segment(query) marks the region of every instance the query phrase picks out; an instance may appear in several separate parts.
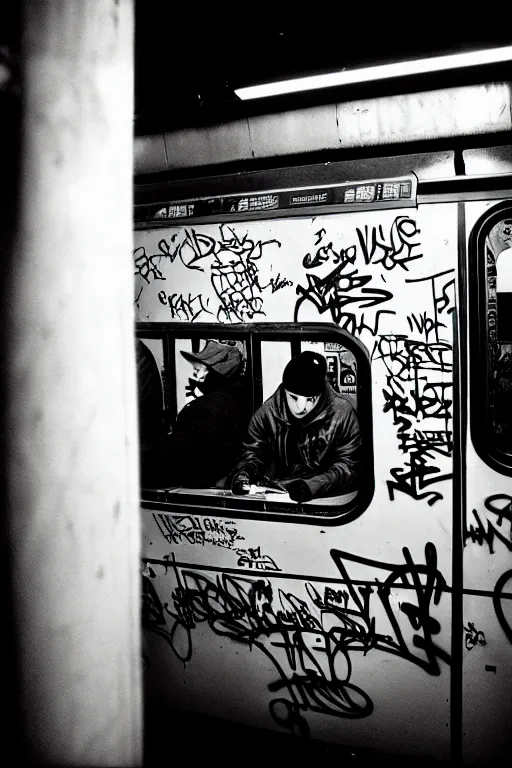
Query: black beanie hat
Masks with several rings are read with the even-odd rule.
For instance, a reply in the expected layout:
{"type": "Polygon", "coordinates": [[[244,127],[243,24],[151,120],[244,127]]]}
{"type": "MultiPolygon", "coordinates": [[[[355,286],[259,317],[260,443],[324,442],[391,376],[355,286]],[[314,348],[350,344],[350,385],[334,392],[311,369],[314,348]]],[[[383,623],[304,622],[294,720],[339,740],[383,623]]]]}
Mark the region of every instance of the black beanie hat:
{"type": "Polygon", "coordinates": [[[324,356],[315,352],[305,351],[298,356],[292,359],[287,365],[283,373],[283,385],[286,390],[300,396],[311,397],[318,395],[323,391],[326,381],[327,365],[324,356]]]}

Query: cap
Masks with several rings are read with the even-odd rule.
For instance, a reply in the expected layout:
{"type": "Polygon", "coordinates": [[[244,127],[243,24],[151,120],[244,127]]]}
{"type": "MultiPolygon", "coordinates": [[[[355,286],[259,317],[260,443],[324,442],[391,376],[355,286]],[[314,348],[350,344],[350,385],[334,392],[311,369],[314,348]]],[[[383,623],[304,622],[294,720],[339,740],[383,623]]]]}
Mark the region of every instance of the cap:
{"type": "Polygon", "coordinates": [[[234,373],[240,364],[241,358],[241,353],[237,347],[209,340],[203,349],[197,353],[181,352],[182,356],[189,362],[198,362],[210,368],[219,374],[228,377],[234,373]]]}
{"type": "Polygon", "coordinates": [[[319,394],[323,391],[326,382],[327,364],[324,356],[315,352],[305,351],[298,356],[289,361],[283,373],[283,385],[286,390],[295,394],[306,397],[312,397],[319,394]]]}

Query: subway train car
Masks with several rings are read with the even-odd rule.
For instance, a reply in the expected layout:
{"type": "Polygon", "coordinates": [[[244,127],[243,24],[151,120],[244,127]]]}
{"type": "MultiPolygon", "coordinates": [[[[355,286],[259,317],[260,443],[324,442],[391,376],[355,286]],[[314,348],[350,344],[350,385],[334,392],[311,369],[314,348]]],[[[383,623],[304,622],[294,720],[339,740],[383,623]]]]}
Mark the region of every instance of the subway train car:
{"type": "MultiPolygon", "coordinates": [[[[135,200],[134,269],[141,433],[143,551],[142,556],[145,696],[155,711],[196,713],[315,740],[392,755],[485,763],[510,757],[512,712],[512,204],[510,175],[436,180],[435,157],[423,156],[336,163],[138,187],[135,200]],[[356,472],[349,480],[314,488],[302,499],[264,470],[234,494],[232,472],[249,444],[253,413],[283,390],[283,371],[306,350],[324,357],[329,392],[356,420],[360,437],[356,472]],[[202,383],[212,370],[229,380],[235,363],[243,405],[235,419],[229,409],[211,407],[199,428],[189,417],[209,394],[202,383]],[[227,432],[239,443],[227,445],[227,432]],[[173,442],[185,430],[187,440],[173,442]]],[[[327,437],[320,429],[309,455],[311,473],[328,473],[318,462],[327,437]]]]}

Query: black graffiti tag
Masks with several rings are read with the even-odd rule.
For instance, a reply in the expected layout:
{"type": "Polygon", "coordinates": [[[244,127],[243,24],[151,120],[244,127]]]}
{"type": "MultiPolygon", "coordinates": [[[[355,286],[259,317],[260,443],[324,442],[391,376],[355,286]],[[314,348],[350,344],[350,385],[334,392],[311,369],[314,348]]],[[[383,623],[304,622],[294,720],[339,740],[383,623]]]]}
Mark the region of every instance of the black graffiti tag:
{"type": "Polygon", "coordinates": [[[407,547],[403,549],[404,564],[389,564],[332,549],[331,554],[341,576],[340,588],[325,586],[321,589],[306,581],[304,586],[307,599],[281,589],[275,590],[270,580],[223,573],[213,577],[170,562],[176,585],[172,593],[173,607],[161,602],[151,578],[144,576],[143,605],[143,623],[145,628],[165,638],[174,654],[186,664],[193,656],[193,630],[200,624],[207,624],[215,634],[260,651],[271,661],[279,676],[268,685],[269,692],[281,694],[268,704],[272,716],[279,725],[307,734],[309,728],[302,714],[309,711],[345,718],[366,718],[373,710],[373,703],[368,694],[352,680],[352,655],[377,650],[403,658],[432,675],[441,674],[440,661],[450,664],[449,654],[436,643],[434,638],[440,633],[440,623],[431,613],[432,606],[439,604],[442,595],[447,589],[445,580],[437,567],[437,555],[434,544],[428,543],[425,548],[425,564],[415,564],[407,547]],[[382,573],[382,578],[366,584],[354,581],[349,573],[350,563],[361,563],[382,573]],[[393,634],[379,632],[375,616],[377,602],[383,609],[393,634]],[[405,591],[407,598],[399,603],[392,596],[397,589],[405,591]]]}
{"type": "Polygon", "coordinates": [[[474,623],[468,621],[468,627],[462,627],[466,633],[465,638],[465,646],[467,650],[471,650],[473,648],[477,645],[481,645],[482,646],[486,645],[486,641],[484,633],[475,629],[474,623]]]}
{"type": "Polygon", "coordinates": [[[217,316],[220,322],[246,321],[251,320],[257,315],[264,315],[262,292],[267,287],[272,287],[272,292],[286,286],[287,282],[277,286],[271,281],[268,286],[261,287],[257,262],[261,259],[263,248],[271,244],[282,245],[275,238],[267,241],[253,241],[246,235],[240,238],[231,227],[221,225],[221,237],[215,248],[215,257],[211,265],[211,283],[221,303],[217,316]]]}
{"type": "MultiPolygon", "coordinates": [[[[511,581],[510,590],[512,593],[512,568],[501,575],[495,586],[493,594],[493,603],[496,616],[508,640],[512,645],[512,627],[505,614],[502,603],[504,599],[508,599],[503,595],[504,588],[508,581],[511,581]]],[[[512,597],[509,592],[508,600],[512,600],[512,597]]]]}
{"type": "Polygon", "coordinates": [[[495,526],[493,521],[487,518],[482,520],[476,509],[472,510],[473,517],[476,522],[476,525],[465,522],[463,534],[465,543],[469,540],[480,545],[485,542],[489,549],[490,554],[494,554],[494,540],[500,541],[509,551],[512,551],[512,498],[507,494],[495,494],[486,498],[484,503],[485,509],[497,518],[495,526]],[[508,524],[508,535],[506,530],[500,528],[504,522],[508,524]]]}
{"type": "Polygon", "coordinates": [[[397,491],[408,495],[416,500],[426,499],[431,506],[444,496],[430,486],[452,478],[452,473],[440,470],[437,459],[450,457],[453,450],[453,442],[450,427],[452,416],[452,384],[448,376],[453,370],[451,343],[441,337],[441,330],[448,325],[443,321],[453,310],[450,292],[454,285],[453,270],[446,271],[418,279],[407,279],[406,283],[430,283],[432,298],[432,312],[414,313],[407,318],[411,331],[415,330],[424,337],[418,340],[402,334],[381,335],[375,344],[371,359],[382,360],[386,369],[386,385],[382,391],[384,400],[383,412],[392,413],[400,449],[405,455],[404,466],[390,468],[391,480],[387,481],[389,497],[393,500],[397,491]],[[441,420],[443,429],[424,429],[422,421],[441,420]]]}
{"type": "Polygon", "coordinates": [[[343,312],[340,317],[339,322],[339,327],[354,335],[360,336],[362,333],[367,332],[374,337],[378,336],[381,317],[384,315],[396,315],[396,311],[379,309],[375,314],[373,321],[366,320],[364,311],[359,315],[355,313],[343,312]]]}
{"type": "Polygon", "coordinates": [[[210,315],[214,314],[208,309],[209,299],[204,300],[201,294],[193,296],[189,293],[188,295],[174,293],[169,295],[164,291],[158,292],[158,298],[161,304],[169,307],[172,319],[182,320],[192,322],[196,320],[201,314],[205,313],[210,315]]]}
{"type": "Polygon", "coordinates": [[[178,516],[154,514],[153,517],[162,535],[169,544],[180,544],[185,543],[201,545],[211,545],[229,549],[234,549],[238,546],[237,542],[243,539],[235,525],[215,518],[188,516],[178,516]]]}
{"type": "Polygon", "coordinates": [[[366,265],[368,263],[381,264],[385,270],[390,271],[398,266],[407,271],[409,263],[423,257],[422,253],[416,252],[421,243],[416,238],[421,233],[415,222],[410,217],[401,215],[396,217],[392,225],[389,237],[389,244],[386,244],[382,225],[370,228],[366,225],[363,231],[357,227],[357,234],[366,265]]]}
{"type": "Polygon", "coordinates": [[[371,275],[360,275],[357,270],[344,274],[344,270],[348,262],[336,266],[327,276],[321,278],[314,274],[307,274],[307,286],[296,285],[296,292],[299,297],[296,303],[294,317],[295,322],[299,321],[298,316],[301,305],[307,301],[313,303],[321,314],[329,311],[334,322],[339,324],[343,316],[345,307],[356,305],[361,309],[373,307],[390,300],[392,296],[391,292],[380,288],[366,287],[371,281],[371,275]]]}
{"type": "MultiPolygon", "coordinates": [[[[136,272],[148,284],[153,280],[165,280],[162,270],[162,261],[166,260],[172,264],[178,259],[186,269],[204,272],[209,269],[211,284],[221,304],[215,316],[221,322],[244,321],[252,319],[257,315],[264,315],[262,292],[268,288],[274,293],[293,284],[290,280],[279,275],[264,286],[260,286],[257,262],[261,257],[264,247],[273,244],[281,246],[278,240],[254,241],[246,235],[239,237],[233,228],[223,224],[220,228],[220,237],[216,238],[199,232],[192,228],[187,228],[181,240],[176,243],[177,234],[173,234],[168,242],[164,237],[159,241],[157,252],[148,256],[143,246],[136,249],[134,253],[136,272]]],[[[162,291],[159,295],[160,302],[169,306],[173,319],[195,321],[202,312],[213,314],[207,307],[209,300],[199,295],[167,294],[162,291]]],[[[140,299],[142,288],[135,301],[140,299]]]]}
{"type": "Polygon", "coordinates": [[[347,264],[354,264],[357,254],[355,244],[346,249],[341,248],[337,253],[333,247],[333,243],[331,242],[326,246],[319,247],[313,257],[310,252],[306,254],[303,260],[303,266],[307,269],[313,269],[318,267],[329,260],[334,266],[340,264],[344,266],[347,264]]]}

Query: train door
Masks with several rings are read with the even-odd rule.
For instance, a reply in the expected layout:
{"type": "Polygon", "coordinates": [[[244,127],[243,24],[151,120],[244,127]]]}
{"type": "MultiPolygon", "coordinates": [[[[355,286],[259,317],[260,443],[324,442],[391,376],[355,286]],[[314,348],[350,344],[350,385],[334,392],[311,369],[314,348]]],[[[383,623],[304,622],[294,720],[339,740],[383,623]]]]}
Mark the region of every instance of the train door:
{"type": "MultiPolygon", "coordinates": [[[[210,200],[161,205],[140,212],[134,256],[139,339],[153,353],[162,386],[163,420],[171,434],[176,418],[196,395],[189,356],[208,355],[208,343],[237,346],[244,361],[247,391],[254,412],[279,389],[286,362],[306,348],[324,355],[329,383],[356,410],[365,455],[357,485],[347,493],[325,494],[302,504],[265,483],[256,484],[246,498],[236,497],[225,477],[210,480],[208,487],[190,488],[173,476],[142,489],[145,651],[147,696],[159,710],[174,707],[363,748],[448,759],[460,734],[462,628],[451,608],[455,589],[462,601],[459,546],[464,450],[471,451],[460,415],[463,372],[458,362],[464,329],[464,280],[459,287],[460,208],[454,203],[416,205],[413,178],[210,200]]],[[[475,638],[468,664],[484,649],[470,601],[481,598],[474,590],[464,596],[466,637],[475,638]]]]}
{"type": "Polygon", "coordinates": [[[512,206],[510,202],[467,202],[465,211],[468,240],[468,307],[469,352],[466,363],[469,410],[464,416],[468,424],[464,449],[466,458],[463,492],[464,496],[462,535],[464,547],[463,588],[464,643],[463,654],[463,752],[465,759],[471,762],[510,757],[510,725],[512,718],[512,551],[512,286],[512,206]]]}

